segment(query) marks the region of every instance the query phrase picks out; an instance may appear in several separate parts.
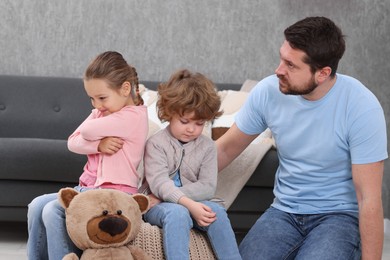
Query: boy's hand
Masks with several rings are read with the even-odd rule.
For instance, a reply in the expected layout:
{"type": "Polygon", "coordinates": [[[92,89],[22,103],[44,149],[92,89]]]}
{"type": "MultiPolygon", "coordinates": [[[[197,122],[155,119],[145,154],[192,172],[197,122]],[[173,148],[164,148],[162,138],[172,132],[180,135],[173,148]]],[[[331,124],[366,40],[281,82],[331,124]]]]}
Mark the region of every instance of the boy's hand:
{"type": "Polygon", "coordinates": [[[181,199],[180,197],[179,203],[184,206],[189,210],[192,217],[196,221],[199,226],[204,226],[202,227],[208,226],[216,220],[216,213],[211,210],[211,208],[206,205],[199,202],[194,201],[186,197],[182,197],[181,199]]]}
{"type": "Polygon", "coordinates": [[[149,209],[158,204],[162,201],[153,194],[150,194],[148,195],[150,203],[149,208],[149,209]]]}
{"type": "Polygon", "coordinates": [[[106,137],[102,139],[101,139],[99,144],[98,146],[98,150],[99,152],[111,155],[116,153],[117,152],[123,147],[123,143],[124,143],[122,139],[115,137],[106,137]]]}

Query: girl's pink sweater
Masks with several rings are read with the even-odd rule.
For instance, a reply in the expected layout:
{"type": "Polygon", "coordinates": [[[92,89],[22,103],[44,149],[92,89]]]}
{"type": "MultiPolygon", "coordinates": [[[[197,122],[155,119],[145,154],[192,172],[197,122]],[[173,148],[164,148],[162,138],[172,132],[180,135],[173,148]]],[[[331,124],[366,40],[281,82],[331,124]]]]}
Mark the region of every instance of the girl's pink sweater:
{"type": "Polygon", "coordinates": [[[144,106],[127,106],[117,112],[104,117],[99,110],[94,109],[90,115],[75,131],[68,139],[68,149],[73,152],[87,155],[88,160],[84,168],[84,171],[79,180],[81,186],[96,188],[113,188],[130,193],[136,193],[139,180],[137,169],[142,158],[145,144],[148,133],[148,121],[147,108],[144,106]],[[98,147],[100,140],[106,137],[116,137],[121,138],[124,142],[123,147],[117,153],[110,155],[98,152],[98,147]]]}

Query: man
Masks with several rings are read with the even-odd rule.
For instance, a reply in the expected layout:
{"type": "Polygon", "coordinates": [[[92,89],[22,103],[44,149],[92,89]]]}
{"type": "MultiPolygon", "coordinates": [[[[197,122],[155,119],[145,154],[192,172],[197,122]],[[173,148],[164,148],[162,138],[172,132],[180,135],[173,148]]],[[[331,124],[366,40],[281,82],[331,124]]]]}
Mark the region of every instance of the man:
{"type": "Polygon", "coordinates": [[[383,111],[376,97],[356,79],[336,73],[339,61],[345,51],[345,42],[341,30],[329,19],[322,17],[307,17],[284,30],[285,40],[280,49],[280,63],[274,74],[262,80],[252,91],[247,101],[238,114],[235,123],[226,134],[217,140],[219,170],[223,169],[249,145],[267,127],[271,129],[276,143],[280,164],[276,174],[274,191],[275,199],[271,206],[259,219],[251,229],[240,245],[240,249],[243,259],[358,259],[381,259],[383,243],[383,212],[381,196],[383,169],[383,160],[387,158],[387,148],[386,125],[383,111]]]}

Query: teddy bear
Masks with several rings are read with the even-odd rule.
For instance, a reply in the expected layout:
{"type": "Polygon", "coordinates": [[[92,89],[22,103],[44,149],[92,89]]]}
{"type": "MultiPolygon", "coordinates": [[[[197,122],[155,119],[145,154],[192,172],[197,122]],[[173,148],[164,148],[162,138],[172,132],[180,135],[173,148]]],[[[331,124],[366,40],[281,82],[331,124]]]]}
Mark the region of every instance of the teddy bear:
{"type": "MultiPolygon", "coordinates": [[[[94,189],[79,193],[75,190],[71,188],[64,188],[59,191],[58,196],[59,202],[65,209],[67,230],[70,237],[74,244],[83,251],[81,260],[117,259],[136,260],[147,260],[152,259],[148,254],[139,247],[130,244],[136,237],[139,232],[143,222],[142,215],[149,208],[149,200],[147,196],[140,194],[130,195],[124,192],[112,189],[94,189]]],[[[71,253],[64,256],[63,260],[79,260],[78,255],[71,253]]]]}

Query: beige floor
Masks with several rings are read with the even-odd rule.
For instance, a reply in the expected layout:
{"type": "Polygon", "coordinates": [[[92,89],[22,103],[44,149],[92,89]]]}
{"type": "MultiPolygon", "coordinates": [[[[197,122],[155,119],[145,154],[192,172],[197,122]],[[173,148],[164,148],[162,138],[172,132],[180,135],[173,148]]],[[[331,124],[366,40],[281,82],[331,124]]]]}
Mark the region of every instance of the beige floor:
{"type": "MultiPolygon", "coordinates": [[[[0,223],[0,260],[27,260],[26,251],[26,247],[27,233],[25,224],[17,223],[0,223]]],[[[387,229],[389,226],[390,221],[386,219],[385,224],[385,232],[386,232],[384,248],[382,260],[390,260],[390,234],[387,229]]]]}
{"type": "Polygon", "coordinates": [[[0,260],[23,260],[27,259],[26,252],[27,229],[25,224],[21,223],[14,223],[0,222],[0,260]]]}

